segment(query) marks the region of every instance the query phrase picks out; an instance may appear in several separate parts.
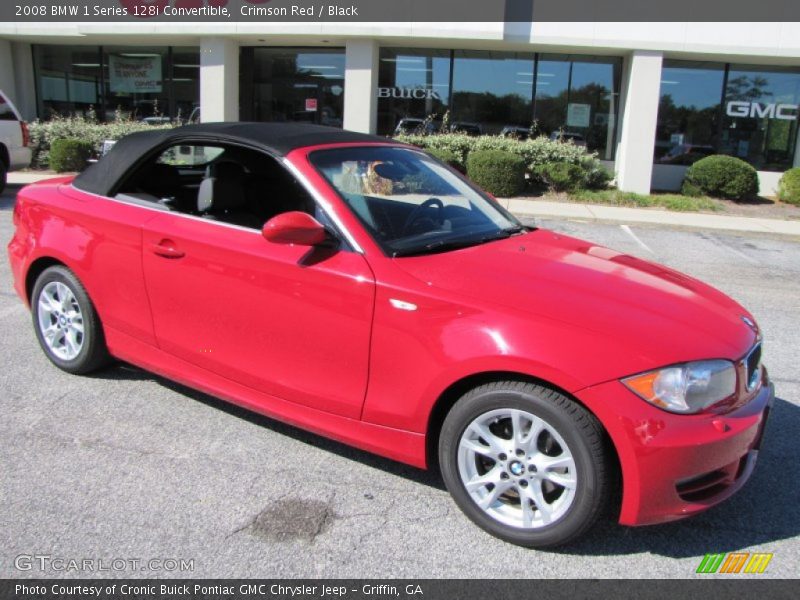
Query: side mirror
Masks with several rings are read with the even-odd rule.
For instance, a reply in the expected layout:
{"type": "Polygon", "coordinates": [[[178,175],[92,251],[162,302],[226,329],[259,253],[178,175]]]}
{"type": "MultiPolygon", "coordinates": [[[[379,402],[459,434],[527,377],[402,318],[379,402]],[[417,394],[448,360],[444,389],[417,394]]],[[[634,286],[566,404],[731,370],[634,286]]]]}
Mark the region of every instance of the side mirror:
{"type": "Polygon", "coordinates": [[[319,246],[328,240],[328,234],[324,226],[307,213],[298,211],[291,211],[279,214],[267,221],[262,229],[262,236],[270,242],[284,244],[293,244],[305,246],[319,246]]]}

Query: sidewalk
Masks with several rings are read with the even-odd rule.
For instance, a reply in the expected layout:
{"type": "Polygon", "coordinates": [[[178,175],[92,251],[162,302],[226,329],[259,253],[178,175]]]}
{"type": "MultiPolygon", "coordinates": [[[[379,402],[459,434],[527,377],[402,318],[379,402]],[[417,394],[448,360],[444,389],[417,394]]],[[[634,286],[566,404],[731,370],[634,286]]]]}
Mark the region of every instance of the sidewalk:
{"type": "Polygon", "coordinates": [[[7,174],[7,183],[10,185],[25,185],[52,178],[70,175],[72,173],[57,173],[50,171],[12,171],[7,174]]]}
{"type": "MultiPolygon", "coordinates": [[[[732,216],[702,213],[686,213],[655,209],[630,208],[599,205],[513,199],[497,199],[501,204],[516,216],[525,217],[562,218],[604,222],[638,223],[746,232],[755,232],[788,235],[800,237],[800,221],[732,216]]],[[[8,184],[23,185],[61,175],[48,172],[27,171],[8,173],[8,184]]]]}
{"type": "Polygon", "coordinates": [[[715,214],[678,212],[656,209],[649,209],[607,206],[595,204],[584,204],[514,199],[499,199],[502,205],[518,217],[566,218],[593,221],[632,223],[648,223],[661,225],[748,232],[756,232],[800,236],[800,221],[720,215],[715,214]]]}

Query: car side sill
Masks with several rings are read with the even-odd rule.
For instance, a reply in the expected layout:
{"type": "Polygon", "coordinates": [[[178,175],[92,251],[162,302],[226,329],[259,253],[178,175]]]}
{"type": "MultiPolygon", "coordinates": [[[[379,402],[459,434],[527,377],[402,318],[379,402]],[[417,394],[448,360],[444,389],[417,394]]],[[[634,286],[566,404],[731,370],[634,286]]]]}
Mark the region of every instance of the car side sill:
{"type": "Polygon", "coordinates": [[[115,329],[106,327],[105,336],[111,354],[115,357],[167,378],[260,414],[363,450],[420,468],[426,468],[426,446],[424,434],[391,428],[345,417],[307,407],[265,394],[187,362],[115,329]]]}

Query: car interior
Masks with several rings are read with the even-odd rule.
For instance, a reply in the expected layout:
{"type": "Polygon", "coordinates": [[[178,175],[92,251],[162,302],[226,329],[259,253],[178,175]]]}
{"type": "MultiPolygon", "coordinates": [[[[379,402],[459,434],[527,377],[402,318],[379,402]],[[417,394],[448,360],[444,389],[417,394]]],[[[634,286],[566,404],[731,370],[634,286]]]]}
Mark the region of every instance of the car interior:
{"type": "Polygon", "coordinates": [[[323,154],[311,159],[337,190],[354,213],[380,244],[392,244],[398,241],[439,234],[446,235],[470,231],[479,231],[493,227],[491,219],[475,207],[454,187],[433,173],[421,163],[404,160],[399,156],[381,155],[373,150],[366,154],[355,149],[351,153],[353,160],[342,161],[336,154],[327,155],[323,154]],[[377,158],[371,161],[357,160],[363,158],[377,158]]]}
{"type": "Polygon", "coordinates": [[[165,210],[179,212],[243,227],[259,229],[271,218],[278,214],[289,211],[307,212],[324,223],[328,224],[310,195],[292,175],[272,157],[255,150],[236,146],[214,145],[194,145],[184,144],[170,147],[153,157],[131,174],[122,184],[115,195],[116,199],[147,205],[156,205],[165,210]]]}

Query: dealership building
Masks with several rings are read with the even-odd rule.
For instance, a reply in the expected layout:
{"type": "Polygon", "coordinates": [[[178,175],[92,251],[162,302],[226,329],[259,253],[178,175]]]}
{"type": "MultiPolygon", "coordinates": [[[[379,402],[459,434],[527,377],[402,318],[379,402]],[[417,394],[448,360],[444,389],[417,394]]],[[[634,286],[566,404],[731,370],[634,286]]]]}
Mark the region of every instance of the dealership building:
{"type": "Polygon", "coordinates": [[[388,136],[409,119],[428,119],[438,127],[446,113],[449,126],[472,133],[496,134],[508,128],[550,136],[565,135],[599,155],[615,172],[620,189],[639,192],[678,189],[688,164],[711,153],[738,156],[758,169],[763,194],[772,194],[783,170],[800,165],[798,118],[800,99],[800,23],[613,23],[591,22],[567,23],[267,23],[143,23],[0,23],[0,86],[28,120],[93,111],[100,120],[112,120],[121,114],[154,122],[199,114],[202,120],[306,121],[388,136]]]}

